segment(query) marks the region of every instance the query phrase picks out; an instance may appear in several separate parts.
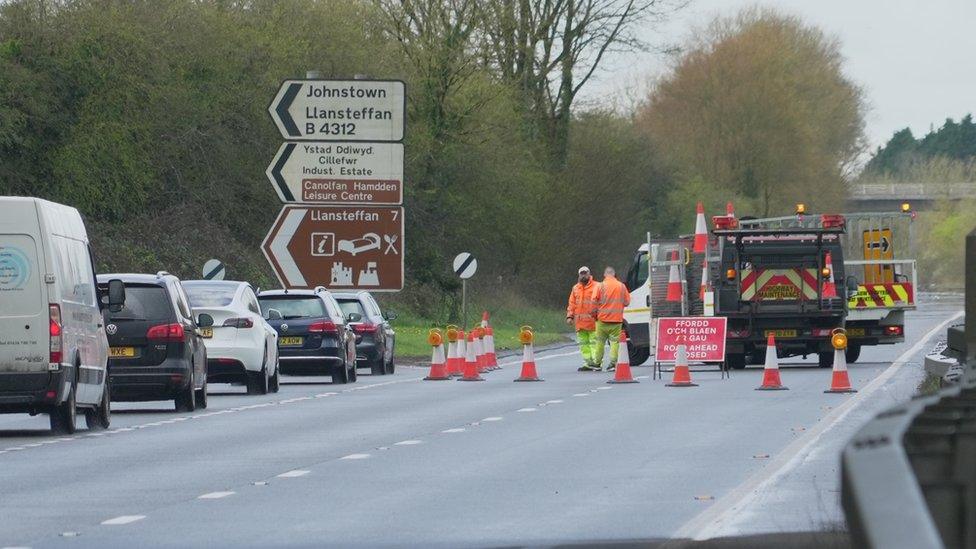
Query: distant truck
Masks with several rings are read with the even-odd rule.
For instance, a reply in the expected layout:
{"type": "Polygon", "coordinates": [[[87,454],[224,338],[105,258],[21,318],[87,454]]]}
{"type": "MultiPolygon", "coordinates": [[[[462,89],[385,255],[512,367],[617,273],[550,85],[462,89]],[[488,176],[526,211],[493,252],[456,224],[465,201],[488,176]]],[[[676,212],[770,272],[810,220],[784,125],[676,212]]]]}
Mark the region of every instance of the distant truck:
{"type": "Polygon", "coordinates": [[[904,311],[914,307],[915,260],[896,257],[895,248],[912,253],[910,223],[915,216],[906,206],[902,212],[831,215],[807,215],[799,204],[797,216],[763,219],[715,216],[714,238],[708,252],[707,268],[703,269],[706,254],[692,254],[692,237],[649,240],[639,248],[625,280],[633,295],[625,316],[632,365],[645,362],[653,352],[654,336],[648,328],[657,317],[704,314],[704,304],[699,294],[703,274],[714,291],[714,315],[729,317],[727,360],[730,367],[741,368],[748,363],[762,363],[768,333],[775,334],[781,356],[817,354],[820,366],[831,366],[833,356],[828,336],[833,328],[846,327],[850,343],[846,352],[849,363],[857,360],[863,345],[889,344],[904,341],[904,311]],[[678,266],[686,297],[680,304],[665,300],[670,265],[678,266]],[[832,281],[835,297],[824,296],[825,283],[832,281]],[[678,261],[671,261],[672,252],[678,252],[678,261]]]}

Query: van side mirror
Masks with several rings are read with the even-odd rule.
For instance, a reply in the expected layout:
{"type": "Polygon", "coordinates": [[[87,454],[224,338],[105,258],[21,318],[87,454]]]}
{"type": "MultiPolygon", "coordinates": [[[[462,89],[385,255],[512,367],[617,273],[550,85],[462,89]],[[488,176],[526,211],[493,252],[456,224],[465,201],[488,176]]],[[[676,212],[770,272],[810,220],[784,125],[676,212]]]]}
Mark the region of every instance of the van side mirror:
{"type": "Polygon", "coordinates": [[[211,327],[214,325],[214,318],[209,314],[205,313],[201,313],[197,320],[197,325],[202,328],[211,327]]]}
{"type": "Polygon", "coordinates": [[[383,314],[383,318],[388,321],[392,321],[397,319],[397,314],[393,311],[384,311],[383,314]]]}
{"type": "Polygon", "coordinates": [[[352,323],[356,322],[360,322],[362,319],[362,315],[359,313],[349,313],[346,318],[346,321],[352,323]]]}
{"type": "Polygon", "coordinates": [[[113,279],[108,282],[108,309],[112,312],[119,312],[124,306],[126,300],[124,283],[118,279],[113,279]]]}
{"type": "Polygon", "coordinates": [[[279,310],[272,308],[267,311],[267,320],[282,320],[283,316],[279,310]]]}

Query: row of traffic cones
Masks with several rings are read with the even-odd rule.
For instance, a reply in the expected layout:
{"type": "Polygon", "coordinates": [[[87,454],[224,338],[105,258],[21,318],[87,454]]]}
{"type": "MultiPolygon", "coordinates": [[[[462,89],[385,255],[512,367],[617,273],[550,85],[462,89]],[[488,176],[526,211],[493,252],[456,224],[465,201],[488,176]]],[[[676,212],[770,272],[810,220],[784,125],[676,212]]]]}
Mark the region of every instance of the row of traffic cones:
{"type": "MultiPolygon", "coordinates": [[[[463,381],[483,381],[481,374],[500,369],[495,351],[493,330],[489,323],[489,314],[484,312],[481,325],[476,327],[466,334],[455,326],[447,326],[447,357],[444,356],[443,337],[439,329],[431,329],[428,340],[432,347],[432,355],[430,373],[424,379],[433,381],[446,380],[456,377],[463,381]]],[[[520,332],[520,339],[523,344],[523,364],[522,375],[515,381],[541,381],[535,370],[532,342],[534,338],[530,327],[524,325],[520,332]]]]}
{"type": "MultiPolygon", "coordinates": [[[[755,390],[789,390],[782,383],[779,372],[778,357],[774,335],[770,334],[767,339],[767,343],[763,379],[761,385],[755,390]]],[[[835,347],[831,381],[830,387],[824,393],[850,393],[857,391],[851,387],[846,361],[845,349],[835,347]]]]}

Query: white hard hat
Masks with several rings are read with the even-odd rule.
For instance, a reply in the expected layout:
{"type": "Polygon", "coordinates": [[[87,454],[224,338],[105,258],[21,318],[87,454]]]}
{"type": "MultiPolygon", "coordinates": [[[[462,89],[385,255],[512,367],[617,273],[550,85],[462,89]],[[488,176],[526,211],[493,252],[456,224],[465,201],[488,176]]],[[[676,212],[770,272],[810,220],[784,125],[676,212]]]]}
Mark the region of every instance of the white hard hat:
{"type": "Polygon", "coordinates": [[[579,274],[581,274],[585,272],[588,273],[590,272],[589,268],[586,266],[581,266],[578,271],[579,274]]]}

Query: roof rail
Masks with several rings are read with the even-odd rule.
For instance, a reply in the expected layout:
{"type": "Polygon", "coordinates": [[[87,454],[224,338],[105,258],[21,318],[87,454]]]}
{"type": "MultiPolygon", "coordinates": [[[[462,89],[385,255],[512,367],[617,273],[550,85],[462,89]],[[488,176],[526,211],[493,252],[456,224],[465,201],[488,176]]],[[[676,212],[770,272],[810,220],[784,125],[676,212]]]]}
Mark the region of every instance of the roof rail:
{"type": "Polygon", "coordinates": [[[327,292],[328,291],[326,287],[322,286],[316,286],[313,291],[316,294],[323,292],[327,292]]]}
{"type": "Polygon", "coordinates": [[[169,272],[160,270],[162,271],[160,271],[157,272],[156,276],[159,278],[166,276],[171,276],[169,272]]]}

